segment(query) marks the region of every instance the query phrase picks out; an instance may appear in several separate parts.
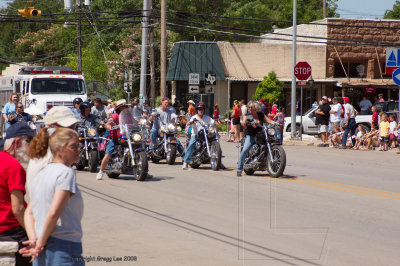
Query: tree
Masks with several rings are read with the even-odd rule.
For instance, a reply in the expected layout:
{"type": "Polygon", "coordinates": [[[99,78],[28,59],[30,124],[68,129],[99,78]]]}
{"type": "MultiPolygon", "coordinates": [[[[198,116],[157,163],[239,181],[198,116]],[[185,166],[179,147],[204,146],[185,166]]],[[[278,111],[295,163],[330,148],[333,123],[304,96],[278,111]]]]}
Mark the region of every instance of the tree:
{"type": "Polygon", "coordinates": [[[272,71],[268,73],[268,76],[265,76],[263,81],[258,84],[255,95],[252,98],[256,100],[263,99],[270,103],[274,102],[278,102],[278,101],[283,99],[283,87],[284,83],[278,80],[275,72],[272,71]]]}
{"type": "Polygon", "coordinates": [[[386,10],[383,18],[386,19],[400,19],[400,1],[398,0],[396,0],[396,1],[393,6],[392,10],[386,10]]]}

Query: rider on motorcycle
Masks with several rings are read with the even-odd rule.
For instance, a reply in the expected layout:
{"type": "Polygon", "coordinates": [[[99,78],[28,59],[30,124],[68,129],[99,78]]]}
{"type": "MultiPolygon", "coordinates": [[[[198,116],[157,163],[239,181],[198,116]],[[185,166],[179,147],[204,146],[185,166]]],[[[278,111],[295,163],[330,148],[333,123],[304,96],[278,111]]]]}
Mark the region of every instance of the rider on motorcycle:
{"type": "MultiPolygon", "coordinates": [[[[150,117],[150,121],[153,121],[153,126],[150,132],[150,137],[151,141],[149,149],[153,149],[154,148],[154,144],[156,139],[158,135],[158,132],[162,124],[166,125],[173,119],[177,119],[177,115],[172,110],[168,109],[169,105],[169,99],[168,97],[164,97],[161,102],[161,107],[157,108],[155,114],[153,112],[150,117]]],[[[184,148],[178,138],[177,140],[177,148],[182,157],[184,156],[184,148]]]]}
{"type": "Polygon", "coordinates": [[[78,120],[80,116],[80,112],[79,108],[80,104],[84,101],[80,98],[78,97],[73,100],[73,107],[71,109],[74,115],[78,120]]]}
{"type": "Polygon", "coordinates": [[[88,128],[95,128],[100,124],[100,120],[99,119],[96,115],[92,114],[91,113],[91,105],[87,102],[82,102],[79,106],[80,114],[79,118],[81,122],[82,125],[88,128]]]}
{"type": "Polygon", "coordinates": [[[193,147],[195,144],[197,140],[197,135],[199,131],[203,128],[203,125],[213,125],[215,122],[212,118],[206,115],[204,115],[205,109],[205,104],[202,102],[200,102],[196,104],[196,110],[197,114],[191,117],[189,124],[193,124],[194,121],[199,121],[199,123],[194,124],[192,127],[191,135],[184,159],[184,162],[182,167],[184,171],[188,168],[188,164],[190,160],[190,158],[193,152],[193,147]]]}
{"type": "MultiPolygon", "coordinates": [[[[262,129],[259,127],[255,127],[249,123],[247,116],[244,116],[242,123],[244,130],[245,139],[242,151],[239,157],[237,169],[237,176],[241,176],[244,164],[244,160],[248,153],[250,149],[255,143],[255,135],[262,129]]],[[[253,100],[248,102],[247,106],[248,114],[252,115],[254,120],[256,120],[261,126],[265,122],[272,124],[276,123],[269,118],[261,111],[259,102],[253,100]]]]}
{"type": "Polygon", "coordinates": [[[119,116],[120,112],[128,108],[130,106],[125,102],[127,101],[123,99],[118,101],[117,100],[117,105],[115,108],[115,113],[110,116],[110,118],[106,124],[106,128],[109,132],[110,139],[107,144],[106,150],[106,154],[101,163],[100,170],[97,175],[96,178],[97,180],[101,180],[103,179],[104,171],[107,165],[109,160],[114,152],[114,146],[119,143],[118,142],[118,138],[120,135],[120,130],[118,129],[112,129],[114,125],[119,125],[119,116]]]}

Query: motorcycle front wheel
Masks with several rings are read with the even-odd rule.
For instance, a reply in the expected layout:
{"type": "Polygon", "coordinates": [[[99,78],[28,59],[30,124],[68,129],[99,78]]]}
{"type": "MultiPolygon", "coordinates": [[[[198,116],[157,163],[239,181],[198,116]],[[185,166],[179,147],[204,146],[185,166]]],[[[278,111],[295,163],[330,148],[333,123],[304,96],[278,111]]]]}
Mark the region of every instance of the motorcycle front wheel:
{"type": "Polygon", "coordinates": [[[210,150],[211,155],[210,162],[212,170],[216,171],[220,169],[221,165],[221,161],[222,153],[220,145],[217,141],[213,141],[211,145],[211,152],[210,150]]]}
{"type": "Polygon", "coordinates": [[[273,157],[274,162],[271,161],[270,155],[268,155],[267,162],[267,170],[271,176],[276,178],[281,176],[283,174],[286,164],[286,154],[282,146],[276,146],[272,146],[271,149],[272,159],[273,157]]]}
{"type": "Polygon", "coordinates": [[[166,160],[168,165],[173,165],[175,163],[176,155],[176,149],[177,149],[176,145],[170,144],[168,144],[167,148],[168,150],[166,152],[166,160]]]}
{"type": "Polygon", "coordinates": [[[79,160],[75,165],[77,170],[81,171],[84,170],[84,169],[86,165],[85,152],[83,149],[80,151],[79,160]]]}
{"type": "Polygon", "coordinates": [[[99,162],[98,158],[98,154],[97,150],[90,150],[89,154],[88,167],[90,172],[94,173],[98,170],[97,169],[99,162]]]}
{"type": "Polygon", "coordinates": [[[137,181],[143,181],[147,178],[148,170],[148,162],[146,153],[143,151],[141,152],[137,152],[135,155],[135,164],[136,162],[135,176],[137,181]]]}

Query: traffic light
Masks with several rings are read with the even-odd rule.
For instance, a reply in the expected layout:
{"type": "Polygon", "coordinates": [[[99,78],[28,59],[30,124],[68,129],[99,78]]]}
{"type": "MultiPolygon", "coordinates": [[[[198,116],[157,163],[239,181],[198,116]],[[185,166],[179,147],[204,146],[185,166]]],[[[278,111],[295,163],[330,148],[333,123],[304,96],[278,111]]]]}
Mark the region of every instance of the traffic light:
{"type": "Polygon", "coordinates": [[[37,17],[41,16],[41,10],[38,10],[33,7],[26,7],[23,9],[19,9],[18,12],[22,17],[37,17]]]}

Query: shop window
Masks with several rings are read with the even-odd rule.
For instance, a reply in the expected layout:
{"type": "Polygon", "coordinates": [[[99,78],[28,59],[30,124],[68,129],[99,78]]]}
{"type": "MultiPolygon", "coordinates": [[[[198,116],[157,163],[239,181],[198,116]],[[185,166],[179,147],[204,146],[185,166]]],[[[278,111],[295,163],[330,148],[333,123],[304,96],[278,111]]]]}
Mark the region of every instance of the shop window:
{"type": "Polygon", "coordinates": [[[341,62],[336,62],[335,65],[335,72],[334,77],[337,78],[346,78],[346,75],[344,69],[345,69],[348,76],[348,77],[353,78],[361,78],[366,76],[366,69],[367,71],[365,64],[358,62],[357,63],[343,62],[343,68],[341,62]]]}

